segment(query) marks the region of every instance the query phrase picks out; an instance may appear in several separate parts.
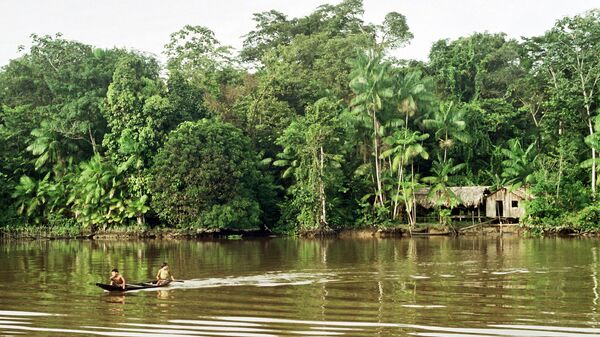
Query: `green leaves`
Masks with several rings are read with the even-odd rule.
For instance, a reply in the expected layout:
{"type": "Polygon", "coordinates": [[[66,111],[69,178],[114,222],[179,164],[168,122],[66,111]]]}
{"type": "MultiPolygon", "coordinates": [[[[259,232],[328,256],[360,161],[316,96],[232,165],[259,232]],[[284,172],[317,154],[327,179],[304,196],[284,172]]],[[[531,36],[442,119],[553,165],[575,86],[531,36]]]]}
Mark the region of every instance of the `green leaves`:
{"type": "Polygon", "coordinates": [[[168,59],[168,68],[170,72],[180,74],[195,87],[215,97],[219,96],[221,88],[220,78],[222,74],[236,68],[236,61],[232,55],[232,51],[230,46],[221,45],[219,41],[215,38],[214,32],[206,27],[198,26],[185,25],[182,29],[171,34],[169,43],[166,44],[164,53],[168,59]]]}
{"type": "MultiPolygon", "coordinates": [[[[320,6],[307,16],[296,18],[289,18],[283,13],[273,10],[254,14],[254,20],[256,24],[256,28],[245,36],[241,58],[247,61],[262,61],[267,53],[278,48],[284,48],[295,43],[295,38],[304,37],[324,36],[331,40],[343,39],[352,36],[359,36],[363,39],[373,43],[373,36],[368,35],[372,32],[372,27],[364,23],[362,19],[363,9],[362,0],[345,0],[335,5],[325,4],[320,6]]],[[[354,47],[360,47],[355,42],[354,47]]]]}
{"type": "Polygon", "coordinates": [[[334,208],[336,198],[343,188],[341,165],[345,160],[344,155],[346,150],[338,140],[345,138],[345,129],[340,117],[343,110],[338,102],[330,98],[322,98],[308,108],[306,115],[293,122],[283,133],[277,141],[283,148],[274,164],[281,167],[286,167],[282,175],[283,178],[293,178],[293,182],[288,191],[291,198],[288,212],[294,214],[299,230],[311,230],[327,228],[329,224],[328,211],[334,208]]]}
{"type": "Polygon", "coordinates": [[[123,171],[118,169],[106,158],[96,155],[89,160],[80,164],[78,170],[74,173],[70,187],[71,191],[67,203],[76,215],[76,219],[85,227],[95,227],[99,226],[105,229],[109,226],[126,226],[129,220],[147,213],[150,209],[148,205],[148,195],[143,195],[136,197],[129,193],[123,171]]]}
{"type": "Polygon", "coordinates": [[[431,200],[439,207],[443,205],[449,205],[451,209],[459,203],[459,200],[450,187],[452,186],[452,177],[461,171],[465,169],[466,165],[463,163],[454,165],[453,159],[446,160],[445,163],[440,157],[433,163],[432,172],[434,175],[422,178],[422,181],[430,185],[431,186],[427,197],[431,200]]]}
{"type": "Polygon", "coordinates": [[[58,171],[65,169],[67,162],[72,160],[72,156],[78,150],[77,146],[53,130],[53,125],[47,120],[43,120],[38,128],[32,130],[33,142],[25,149],[37,157],[34,163],[35,170],[41,170],[45,167],[47,172],[52,168],[58,171]]]}
{"type": "Polygon", "coordinates": [[[393,98],[394,92],[389,71],[390,63],[383,61],[383,55],[371,49],[365,53],[359,53],[356,58],[348,61],[352,67],[350,86],[352,90],[356,95],[352,102],[352,106],[362,106],[360,109],[370,114],[374,114],[383,108],[383,98],[393,98]]]}
{"type": "Polygon", "coordinates": [[[251,63],[240,64],[229,47],[221,44],[209,28],[188,25],[173,34],[165,47],[166,67],[145,54],[118,49],[100,49],[58,36],[32,36],[32,48],[0,70],[0,180],[5,188],[0,191],[0,204],[12,205],[0,211],[18,212],[31,223],[48,224],[52,212],[93,227],[124,225],[149,213],[176,227],[212,229],[272,225],[283,212],[281,223],[292,223],[297,229],[324,229],[356,222],[367,224],[411,220],[421,176],[431,186],[432,196],[454,205],[450,186],[457,184],[485,184],[539,187],[547,201],[559,200],[563,206],[576,211],[589,201],[577,184],[587,183],[582,170],[600,165],[600,158],[590,158],[590,150],[600,151],[598,108],[600,87],[600,11],[560,19],[545,35],[518,42],[500,34],[477,33],[451,41],[442,40],[433,44],[428,62],[398,60],[385,53],[413,38],[404,15],[390,12],[381,24],[365,24],[361,0],[346,0],[334,5],[322,5],[304,17],[292,18],[273,10],[255,15],[256,28],[245,36],[241,59],[251,63]],[[429,162],[434,151],[438,160],[429,162]],[[281,184],[276,192],[273,180],[281,184]]]}
{"type": "Polygon", "coordinates": [[[184,122],[175,130],[170,133],[167,140],[155,158],[152,170],[152,206],[162,219],[171,225],[186,228],[206,229],[213,228],[254,229],[258,228],[263,211],[258,203],[258,191],[264,189],[265,193],[272,187],[262,176],[258,157],[250,147],[250,141],[241,131],[230,124],[215,120],[204,120],[193,122],[184,122]],[[219,216],[219,211],[226,212],[219,216]]]}
{"type": "MultiPolygon", "coordinates": [[[[361,93],[366,92],[368,89],[368,84],[367,78],[360,74],[357,75],[350,80],[350,86],[353,91],[361,93]]],[[[362,97],[357,99],[362,99],[362,97]]]]}
{"type": "Polygon", "coordinates": [[[512,139],[508,141],[508,148],[504,148],[498,149],[504,159],[502,162],[502,172],[501,176],[506,179],[509,184],[513,185],[518,184],[523,185],[529,185],[534,182],[534,174],[536,167],[537,156],[535,153],[535,143],[531,144],[524,150],[519,139],[512,139]]]}
{"type": "Polygon", "coordinates": [[[414,158],[420,157],[426,160],[429,158],[429,154],[421,143],[429,138],[429,134],[423,134],[418,131],[398,130],[391,136],[385,139],[386,143],[392,146],[392,147],[380,153],[382,158],[392,158],[392,166],[391,168],[394,172],[398,170],[400,165],[405,166],[411,163],[414,158]]]}
{"type": "Polygon", "coordinates": [[[407,43],[413,38],[413,34],[410,31],[405,16],[396,12],[391,12],[386,15],[384,21],[380,28],[381,39],[380,46],[383,48],[397,48],[407,43]]]}
{"type": "Polygon", "coordinates": [[[464,120],[464,111],[453,109],[453,101],[442,105],[434,114],[433,118],[423,120],[423,124],[426,128],[435,130],[435,134],[439,141],[440,148],[444,151],[444,162],[446,159],[448,150],[453,148],[455,144],[454,139],[464,143],[470,142],[471,138],[467,132],[465,132],[466,124],[464,120]]]}
{"type": "Polygon", "coordinates": [[[64,189],[62,182],[55,182],[50,180],[50,172],[42,179],[38,181],[26,175],[20,177],[19,182],[11,196],[16,200],[18,214],[23,215],[30,221],[39,224],[43,223],[49,214],[53,212],[60,212],[60,206],[63,205],[64,189]]]}
{"type": "Polygon", "coordinates": [[[280,160],[275,160],[273,163],[274,167],[275,166],[281,167],[288,166],[292,163],[288,160],[284,159],[278,159],[280,160]]]}

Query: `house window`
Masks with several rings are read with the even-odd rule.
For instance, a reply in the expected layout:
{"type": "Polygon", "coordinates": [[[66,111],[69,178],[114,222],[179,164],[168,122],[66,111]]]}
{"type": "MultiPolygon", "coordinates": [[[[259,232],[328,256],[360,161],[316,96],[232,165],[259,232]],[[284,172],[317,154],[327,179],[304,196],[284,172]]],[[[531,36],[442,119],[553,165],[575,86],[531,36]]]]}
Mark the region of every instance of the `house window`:
{"type": "Polygon", "coordinates": [[[512,203],[511,204],[512,208],[516,208],[520,205],[518,205],[518,201],[514,200],[510,202],[512,203]]]}

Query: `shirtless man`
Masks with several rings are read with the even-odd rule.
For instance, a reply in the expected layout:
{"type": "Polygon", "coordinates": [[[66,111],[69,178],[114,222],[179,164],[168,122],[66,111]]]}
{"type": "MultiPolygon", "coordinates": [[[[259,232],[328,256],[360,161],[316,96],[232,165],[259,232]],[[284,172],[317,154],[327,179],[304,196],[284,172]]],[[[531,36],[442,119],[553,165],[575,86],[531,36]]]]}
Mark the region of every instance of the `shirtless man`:
{"type": "Polygon", "coordinates": [[[164,262],[158,272],[156,276],[157,281],[157,285],[162,285],[168,282],[175,281],[175,279],[171,273],[168,264],[164,262]]]}
{"type": "Polygon", "coordinates": [[[119,272],[118,269],[114,268],[111,272],[110,283],[111,281],[110,285],[122,287],[124,290],[126,287],[126,282],[119,272]]]}

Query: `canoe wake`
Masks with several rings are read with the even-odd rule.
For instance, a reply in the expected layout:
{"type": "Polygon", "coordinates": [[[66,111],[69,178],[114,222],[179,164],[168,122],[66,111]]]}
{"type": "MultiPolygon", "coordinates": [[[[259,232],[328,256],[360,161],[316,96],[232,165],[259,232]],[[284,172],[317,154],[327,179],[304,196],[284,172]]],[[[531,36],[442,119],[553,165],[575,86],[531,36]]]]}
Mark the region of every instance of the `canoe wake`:
{"type": "Polygon", "coordinates": [[[335,281],[335,274],[331,273],[307,273],[271,272],[265,274],[246,276],[236,276],[216,278],[186,280],[182,283],[172,283],[168,288],[185,288],[189,289],[245,286],[266,287],[291,286],[324,283],[335,281]]]}

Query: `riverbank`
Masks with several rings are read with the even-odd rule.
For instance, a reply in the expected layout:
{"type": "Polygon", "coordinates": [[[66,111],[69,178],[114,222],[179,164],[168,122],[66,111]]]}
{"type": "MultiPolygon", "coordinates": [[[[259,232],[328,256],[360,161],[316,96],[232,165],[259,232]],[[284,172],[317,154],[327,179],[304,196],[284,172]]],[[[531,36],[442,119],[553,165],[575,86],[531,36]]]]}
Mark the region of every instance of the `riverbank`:
{"type": "Polygon", "coordinates": [[[519,235],[528,235],[528,229],[518,224],[496,224],[480,226],[445,226],[437,224],[422,224],[411,230],[406,225],[402,226],[378,228],[377,227],[352,229],[344,229],[324,232],[318,231],[306,231],[298,233],[299,236],[309,238],[331,237],[348,238],[369,238],[373,237],[380,238],[403,237],[444,236],[479,235],[502,235],[506,234],[519,235]]]}
{"type": "Polygon", "coordinates": [[[281,233],[277,234],[264,230],[189,230],[169,228],[146,228],[137,226],[113,228],[105,230],[92,231],[75,228],[43,228],[30,226],[10,229],[4,228],[0,229],[0,238],[6,240],[56,240],[65,239],[98,240],[145,239],[215,239],[234,240],[244,238],[261,237],[294,236],[311,239],[328,238],[356,239],[377,238],[421,237],[434,236],[491,236],[506,235],[529,236],[598,236],[598,233],[578,233],[571,230],[566,230],[540,233],[531,228],[516,224],[454,227],[441,226],[437,224],[423,224],[409,232],[408,226],[382,227],[370,227],[321,231],[304,231],[292,234],[281,233]]]}
{"type": "Polygon", "coordinates": [[[51,240],[70,239],[93,240],[147,239],[168,239],[183,238],[192,239],[197,238],[220,239],[239,239],[243,237],[266,237],[274,235],[267,231],[258,230],[254,231],[242,230],[189,230],[169,228],[147,228],[136,226],[132,227],[121,227],[104,230],[93,231],[76,228],[69,229],[59,228],[20,227],[12,229],[0,228],[0,238],[7,240],[15,239],[18,240],[51,240]]]}

